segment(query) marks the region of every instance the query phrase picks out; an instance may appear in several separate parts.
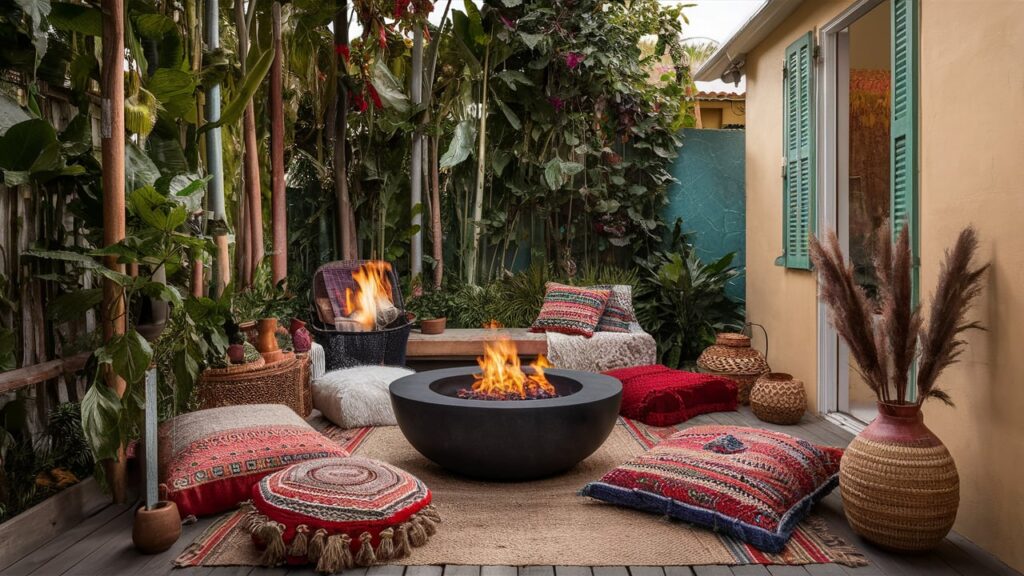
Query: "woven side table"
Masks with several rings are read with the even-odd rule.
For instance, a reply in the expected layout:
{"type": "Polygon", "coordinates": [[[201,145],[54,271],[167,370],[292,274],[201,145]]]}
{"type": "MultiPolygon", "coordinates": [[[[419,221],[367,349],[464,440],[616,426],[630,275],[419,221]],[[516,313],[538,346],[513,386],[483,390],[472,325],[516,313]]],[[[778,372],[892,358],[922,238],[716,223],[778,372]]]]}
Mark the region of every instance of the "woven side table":
{"type": "Polygon", "coordinates": [[[759,377],[755,383],[750,394],[750,406],[756,417],[765,422],[784,425],[798,424],[806,410],[807,398],[803,382],[794,378],[790,374],[771,372],[759,377]]]}
{"type": "Polygon", "coordinates": [[[248,404],[281,404],[289,406],[300,416],[305,417],[312,412],[312,401],[309,383],[310,369],[308,355],[293,356],[271,364],[264,364],[262,361],[219,369],[206,369],[200,376],[197,393],[201,409],[248,404]]]}

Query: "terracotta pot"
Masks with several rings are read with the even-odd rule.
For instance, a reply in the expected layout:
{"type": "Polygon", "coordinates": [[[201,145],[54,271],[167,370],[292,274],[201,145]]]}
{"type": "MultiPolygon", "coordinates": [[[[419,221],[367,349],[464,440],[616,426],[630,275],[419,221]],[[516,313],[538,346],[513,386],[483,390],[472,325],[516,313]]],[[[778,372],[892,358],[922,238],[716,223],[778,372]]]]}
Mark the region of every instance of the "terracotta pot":
{"type": "Polygon", "coordinates": [[[166,551],[177,541],[181,534],[181,519],[175,502],[159,501],[152,510],[148,510],[142,505],[136,510],[132,533],[133,543],[138,550],[145,554],[156,554],[166,551]]]}
{"type": "Polygon", "coordinates": [[[850,525],[858,534],[880,546],[899,551],[918,551],[933,548],[941,542],[952,528],[959,506],[959,480],[955,462],[942,442],[925,425],[920,406],[915,404],[898,405],[879,402],[877,418],[854,439],[845,451],[840,468],[840,485],[845,514],[850,525]]]}
{"type": "Polygon", "coordinates": [[[258,330],[256,321],[252,320],[239,323],[238,326],[239,330],[245,335],[246,341],[255,345],[258,338],[259,331],[258,330]]]}
{"type": "Polygon", "coordinates": [[[436,319],[422,320],[420,328],[422,334],[434,335],[444,333],[446,326],[446,318],[434,318],[436,319]]]}
{"type": "Polygon", "coordinates": [[[278,322],[276,318],[265,318],[258,321],[258,335],[255,344],[256,348],[260,353],[265,355],[278,350],[277,333],[278,322]]]}

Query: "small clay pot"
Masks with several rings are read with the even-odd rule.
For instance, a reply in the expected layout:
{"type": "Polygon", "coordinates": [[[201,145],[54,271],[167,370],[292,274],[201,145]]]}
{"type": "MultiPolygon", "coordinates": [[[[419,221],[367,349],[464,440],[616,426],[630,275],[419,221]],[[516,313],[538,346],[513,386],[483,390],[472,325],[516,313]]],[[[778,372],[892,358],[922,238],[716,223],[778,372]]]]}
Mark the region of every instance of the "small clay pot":
{"type": "Polygon", "coordinates": [[[245,363],[245,349],[243,344],[230,344],[227,349],[227,353],[228,357],[233,364],[241,364],[245,363]]]}
{"type": "Polygon", "coordinates": [[[434,318],[436,319],[422,320],[420,328],[422,334],[434,335],[444,333],[446,326],[446,318],[434,318]]]}
{"type": "Polygon", "coordinates": [[[148,510],[142,505],[136,510],[132,533],[133,543],[138,550],[145,554],[156,554],[166,551],[177,541],[181,534],[181,519],[176,503],[167,501],[159,501],[152,510],[148,510]]]}

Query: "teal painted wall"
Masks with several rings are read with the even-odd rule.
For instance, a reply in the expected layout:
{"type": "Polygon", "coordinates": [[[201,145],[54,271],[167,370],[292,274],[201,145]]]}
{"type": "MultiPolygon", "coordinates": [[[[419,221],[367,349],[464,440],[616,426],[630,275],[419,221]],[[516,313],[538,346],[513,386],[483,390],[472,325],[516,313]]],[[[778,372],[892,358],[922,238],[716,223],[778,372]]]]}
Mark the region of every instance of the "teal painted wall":
{"type": "MultiPolygon", "coordinates": [[[[737,252],[734,265],[745,267],[745,133],[741,130],[718,130],[684,129],[683,145],[671,168],[672,175],[679,181],[668,190],[668,203],[663,213],[666,223],[671,227],[677,218],[682,218],[684,232],[690,233],[698,256],[704,261],[716,259],[730,252],[737,252]]],[[[731,297],[745,300],[745,274],[738,277],[727,291],[731,297]]]]}

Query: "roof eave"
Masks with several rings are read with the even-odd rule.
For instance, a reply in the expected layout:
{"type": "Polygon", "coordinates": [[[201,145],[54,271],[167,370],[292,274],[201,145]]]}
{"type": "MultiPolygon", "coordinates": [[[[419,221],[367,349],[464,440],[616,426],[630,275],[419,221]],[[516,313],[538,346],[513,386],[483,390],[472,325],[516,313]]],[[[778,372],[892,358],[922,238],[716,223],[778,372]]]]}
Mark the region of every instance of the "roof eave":
{"type": "Polygon", "coordinates": [[[783,22],[804,0],[767,0],[698,70],[693,77],[696,81],[708,81],[720,79],[734,62],[741,60],[783,22]]]}

